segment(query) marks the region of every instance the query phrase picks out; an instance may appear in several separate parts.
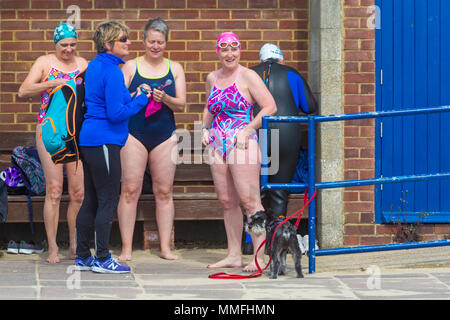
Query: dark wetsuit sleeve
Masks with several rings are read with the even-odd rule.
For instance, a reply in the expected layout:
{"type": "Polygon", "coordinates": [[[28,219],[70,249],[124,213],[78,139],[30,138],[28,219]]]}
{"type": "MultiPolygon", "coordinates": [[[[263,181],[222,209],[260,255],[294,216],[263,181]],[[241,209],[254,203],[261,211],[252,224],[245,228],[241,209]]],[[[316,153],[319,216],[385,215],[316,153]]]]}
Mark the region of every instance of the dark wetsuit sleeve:
{"type": "Polygon", "coordinates": [[[317,112],[317,104],[312,93],[310,88],[306,81],[298,73],[292,72],[288,72],[288,79],[291,89],[297,108],[302,110],[304,113],[309,114],[317,112]]]}

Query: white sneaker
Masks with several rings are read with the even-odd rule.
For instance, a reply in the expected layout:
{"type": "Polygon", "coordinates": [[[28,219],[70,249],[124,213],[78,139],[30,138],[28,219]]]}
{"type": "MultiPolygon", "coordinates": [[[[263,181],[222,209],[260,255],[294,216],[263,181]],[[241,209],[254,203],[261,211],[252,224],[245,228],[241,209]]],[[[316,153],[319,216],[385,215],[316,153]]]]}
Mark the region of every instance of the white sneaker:
{"type": "Polygon", "coordinates": [[[44,249],[41,243],[37,243],[33,241],[27,242],[22,240],[20,243],[19,248],[19,253],[23,254],[27,254],[40,253],[44,252],[44,249]]]}
{"type": "Polygon", "coordinates": [[[8,244],[7,251],[9,253],[14,254],[18,254],[19,252],[19,243],[13,240],[10,240],[8,244]]]}

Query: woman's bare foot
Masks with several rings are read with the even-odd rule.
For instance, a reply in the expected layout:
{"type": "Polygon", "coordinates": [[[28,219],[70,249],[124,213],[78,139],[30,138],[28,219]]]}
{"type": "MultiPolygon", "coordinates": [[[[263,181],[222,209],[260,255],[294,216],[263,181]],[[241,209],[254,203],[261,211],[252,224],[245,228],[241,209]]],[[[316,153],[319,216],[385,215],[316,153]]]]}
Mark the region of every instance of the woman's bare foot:
{"type": "Polygon", "coordinates": [[[178,260],[179,258],[179,257],[170,251],[162,251],[160,252],[160,256],[162,259],[171,260],[178,260]]]}
{"type": "MultiPolygon", "coordinates": [[[[254,272],[258,272],[259,270],[254,259],[254,257],[252,261],[252,262],[247,265],[247,266],[242,269],[243,272],[249,272],[253,273],[254,272]]],[[[265,263],[263,258],[258,258],[258,264],[261,270],[263,270],[265,267],[265,263]]]]}
{"type": "Polygon", "coordinates": [[[69,249],[69,259],[74,260],[76,259],[76,246],[71,247],[73,246],[71,246],[69,249]]]}
{"type": "Polygon", "coordinates": [[[238,268],[243,266],[242,257],[240,256],[227,256],[227,257],[219,261],[214,264],[208,265],[207,268],[238,268]]]}
{"type": "Polygon", "coordinates": [[[57,245],[56,247],[53,247],[49,246],[48,253],[48,258],[45,260],[49,263],[59,263],[60,261],[58,254],[59,249],[58,249],[57,245]]]}
{"type": "Polygon", "coordinates": [[[132,259],[132,255],[131,253],[126,251],[122,251],[119,257],[118,258],[119,261],[131,261],[132,259]]]}
{"type": "Polygon", "coordinates": [[[118,258],[119,261],[131,261],[132,259],[132,246],[126,245],[122,245],[121,253],[119,257],[118,258]]]}

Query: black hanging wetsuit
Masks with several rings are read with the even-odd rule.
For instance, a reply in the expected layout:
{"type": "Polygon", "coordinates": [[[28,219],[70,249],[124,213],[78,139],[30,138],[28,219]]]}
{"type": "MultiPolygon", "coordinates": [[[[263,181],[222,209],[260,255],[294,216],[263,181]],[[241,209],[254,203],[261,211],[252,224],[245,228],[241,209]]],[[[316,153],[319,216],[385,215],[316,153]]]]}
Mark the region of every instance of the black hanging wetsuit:
{"type": "MultiPolygon", "coordinates": [[[[310,114],[317,112],[317,104],[307,83],[300,73],[290,66],[284,65],[268,60],[256,66],[251,67],[264,81],[275,100],[277,107],[277,111],[276,116],[296,116],[300,114],[300,110],[304,113],[310,114]]],[[[274,183],[290,183],[294,175],[298,161],[299,153],[301,145],[301,127],[300,123],[269,123],[269,158],[271,153],[270,138],[270,129],[279,129],[279,169],[277,173],[269,176],[269,182],[274,183]]],[[[286,215],[289,192],[285,190],[265,190],[261,192],[261,199],[266,210],[271,208],[277,216],[284,216],[286,215]]],[[[255,103],[255,115],[259,112],[260,108],[255,103]]]]}

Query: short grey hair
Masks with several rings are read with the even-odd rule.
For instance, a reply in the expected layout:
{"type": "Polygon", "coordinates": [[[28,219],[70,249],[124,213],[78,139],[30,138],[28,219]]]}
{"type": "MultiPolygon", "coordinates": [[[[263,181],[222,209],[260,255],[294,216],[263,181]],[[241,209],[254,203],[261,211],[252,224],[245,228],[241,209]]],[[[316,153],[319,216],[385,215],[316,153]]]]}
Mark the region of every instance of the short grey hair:
{"type": "Polygon", "coordinates": [[[165,21],[162,18],[158,17],[154,19],[149,19],[144,29],[144,41],[146,38],[148,30],[155,30],[161,32],[165,37],[166,42],[168,41],[169,33],[169,28],[165,21]]]}

